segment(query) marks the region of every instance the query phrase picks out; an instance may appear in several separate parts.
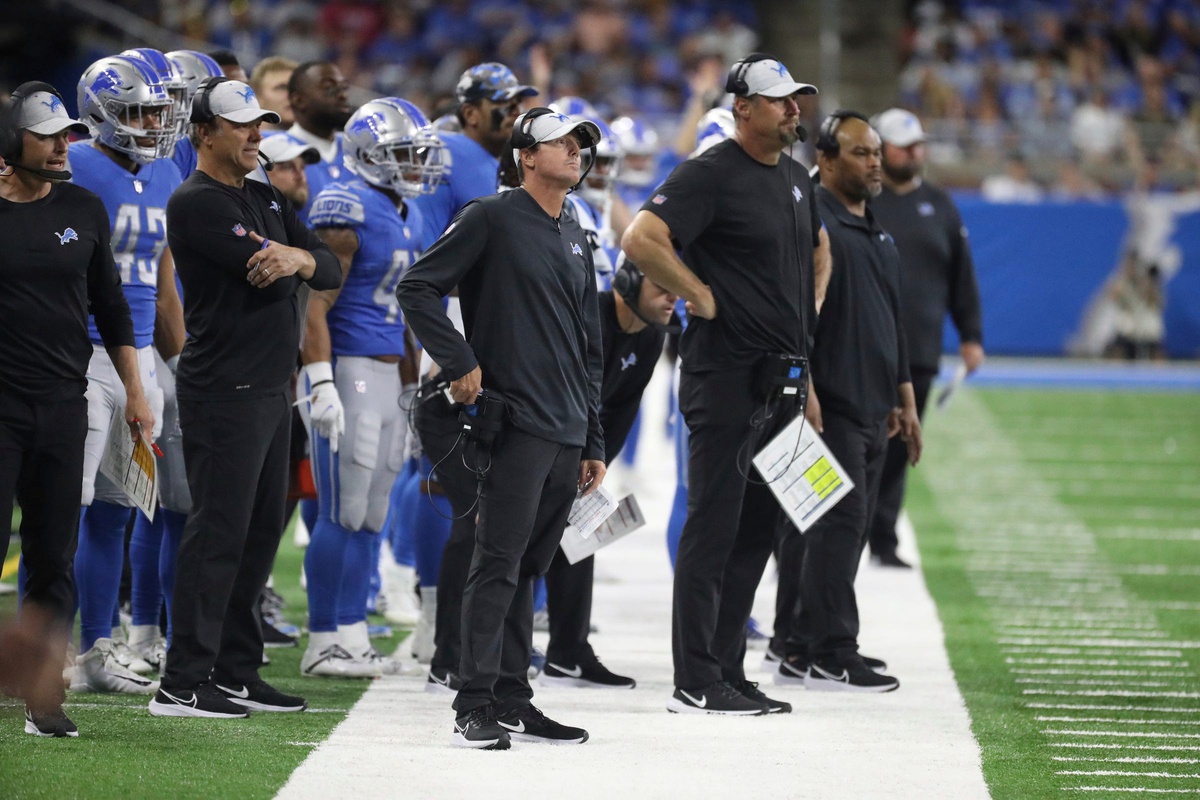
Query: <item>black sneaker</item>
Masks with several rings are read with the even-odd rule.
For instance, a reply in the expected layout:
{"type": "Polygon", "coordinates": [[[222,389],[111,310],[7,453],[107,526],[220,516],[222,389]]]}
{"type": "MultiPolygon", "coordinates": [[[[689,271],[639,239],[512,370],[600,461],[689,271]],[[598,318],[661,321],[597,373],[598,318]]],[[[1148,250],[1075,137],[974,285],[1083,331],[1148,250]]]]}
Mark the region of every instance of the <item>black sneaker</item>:
{"type": "Polygon", "coordinates": [[[804,659],[791,660],[786,659],[777,665],[777,669],[773,679],[775,685],[782,686],[803,686],[810,670],[810,664],[804,659]]]}
{"type": "Polygon", "coordinates": [[[743,680],[733,685],[747,698],[766,706],[768,714],[791,713],[793,708],[790,703],[770,698],[757,688],[759,683],[743,680]]]}
{"type": "Polygon", "coordinates": [[[548,659],[539,677],[539,683],[547,685],[578,688],[633,689],[637,682],[632,678],[615,674],[609,670],[594,655],[589,659],[582,659],[571,661],[553,661],[548,659]]]}
{"type": "Polygon", "coordinates": [[[838,691],[868,693],[882,693],[897,690],[900,682],[896,678],[874,672],[859,658],[846,663],[841,663],[833,661],[812,663],[804,686],[809,690],[824,691],[838,691]]]}
{"type": "Polygon", "coordinates": [[[262,621],[262,631],[264,647],[269,648],[285,648],[297,646],[298,640],[294,637],[280,630],[271,622],[264,618],[262,621]]]}
{"type": "Polygon", "coordinates": [[[450,670],[431,667],[425,685],[425,692],[433,694],[455,694],[461,689],[462,681],[458,674],[450,670]]]}
{"type": "Polygon", "coordinates": [[[872,563],[880,566],[903,569],[912,569],[912,565],[899,557],[895,551],[873,554],[871,558],[872,563]]]}
{"type": "Polygon", "coordinates": [[[512,746],[508,731],[497,722],[494,709],[490,704],[475,709],[456,719],[450,743],[454,746],[476,749],[497,750],[507,750],[512,746]]]}
{"type": "Polygon", "coordinates": [[[298,712],[307,709],[307,703],[303,698],[284,694],[264,681],[260,680],[246,685],[237,684],[231,685],[214,682],[214,684],[231,702],[247,709],[271,712],[298,712]]]}
{"type": "Polygon", "coordinates": [[[887,673],[887,664],[884,660],[863,655],[860,654],[861,659],[869,669],[877,673],[882,674],[887,673]]]}
{"type": "Polygon", "coordinates": [[[246,708],[233,702],[214,686],[206,683],[191,689],[159,689],[149,704],[149,711],[153,716],[168,717],[195,717],[228,719],[249,717],[249,713],[246,708]]]}
{"type": "Polygon", "coordinates": [[[585,729],[563,725],[550,719],[532,704],[520,708],[497,713],[498,724],[509,732],[509,736],[515,740],[559,745],[582,744],[588,740],[588,733],[585,729]]]}
{"type": "Polygon", "coordinates": [[[768,713],[767,706],[744,695],[728,682],[717,681],[699,690],[689,691],[677,688],[672,697],[667,703],[667,710],[673,713],[708,714],[751,716],[764,715],[768,713]]]}
{"type": "Polygon", "coordinates": [[[760,668],[761,672],[775,672],[779,664],[786,659],[785,655],[780,651],[768,644],[760,668]]]}
{"type": "Polygon", "coordinates": [[[45,712],[34,712],[26,705],[25,714],[25,732],[42,738],[77,738],[79,734],[76,726],[64,713],[61,706],[57,709],[45,712]]]}

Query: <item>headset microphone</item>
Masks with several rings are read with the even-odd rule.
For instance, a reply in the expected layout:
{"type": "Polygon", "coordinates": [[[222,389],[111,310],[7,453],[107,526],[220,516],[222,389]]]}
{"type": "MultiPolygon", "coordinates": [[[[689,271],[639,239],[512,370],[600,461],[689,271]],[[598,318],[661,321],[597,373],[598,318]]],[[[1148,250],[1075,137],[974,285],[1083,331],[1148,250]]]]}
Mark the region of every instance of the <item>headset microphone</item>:
{"type": "Polygon", "coordinates": [[[258,154],[258,157],[262,163],[262,166],[264,170],[269,172],[274,168],[275,164],[274,160],[272,159],[260,150],[258,154]]]}
{"type": "Polygon", "coordinates": [[[807,141],[808,133],[804,126],[798,123],[795,128],[795,132],[799,142],[803,143],[807,141]]]}
{"type": "Polygon", "coordinates": [[[70,170],[59,170],[35,169],[13,161],[9,163],[9,166],[28,172],[49,181],[68,181],[72,179],[72,174],[70,170]]]}

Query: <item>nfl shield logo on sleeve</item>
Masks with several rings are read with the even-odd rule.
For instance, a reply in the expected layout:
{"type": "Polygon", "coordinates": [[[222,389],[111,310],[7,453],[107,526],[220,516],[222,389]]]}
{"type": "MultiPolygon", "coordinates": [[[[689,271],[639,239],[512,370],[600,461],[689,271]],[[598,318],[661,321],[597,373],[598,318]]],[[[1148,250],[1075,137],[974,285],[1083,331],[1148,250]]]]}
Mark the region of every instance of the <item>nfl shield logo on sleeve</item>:
{"type": "Polygon", "coordinates": [[[241,223],[233,225],[232,232],[239,237],[244,237],[248,234],[246,230],[241,223]]]}
{"type": "Polygon", "coordinates": [[[663,194],[657,194],[652,198],[651,202],[656,205],[662,205],[668,198],[663,194]]]}

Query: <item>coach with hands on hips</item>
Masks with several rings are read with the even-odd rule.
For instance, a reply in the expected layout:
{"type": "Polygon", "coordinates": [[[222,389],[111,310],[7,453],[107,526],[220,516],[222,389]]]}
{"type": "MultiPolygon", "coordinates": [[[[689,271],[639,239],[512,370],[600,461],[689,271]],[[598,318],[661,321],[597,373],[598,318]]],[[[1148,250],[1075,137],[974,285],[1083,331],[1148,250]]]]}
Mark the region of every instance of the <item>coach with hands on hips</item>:
{"type": "MultiPolygon", "coordinates": [[[[44,634],[63,660],[75,603],[73,568],[83,476],[84,441],[87,431],[86,372],[92,352],[87,325],[90,311],[126,391],[125,416],[134,437],[150,434],[155,422],[141,385],[130,313],[111,251],[109,217],[97,195],[67,182],[68,131],[87,133],[86,125],[70,118],[57,91],[47,83],[33,82],[20,85],[0,113],[0,226],[5,232],[5,244],[0,256],[0,320],[0,561],[7,553],[14,497],[22,505],[21,542],[27,577],[24,600],[42,611],[57,627],[44,634]]],[[[61,691],[56,704],[27,704],[25,731],[43,737],[75,737],[79,732],[63,711],[61,691]]]]}
{"type": "Polygon", "coordinates": [[[451,744],[480,749],[508,749],[511,739],[569,744],[586,742],[588,732],[552,721],[532,705],[527,673],[532,649],[533,579],[545,573],[560,542],[576,494],[596,490],[604,478],[604,440],[598,416],[603,365],[594,267],[584,233],[575,219],[562,213],[567,192],[581,181],[581,149],[594,147],[601,135],[596,125],[537,107],[515,121],[511,141],[523,180],[520,188],[467,203],[443,234],[401,279],[396,292],[409,324],[451,383],[449,392],[456,403],[476,404],[482,387],[490,405],[499,396],[507,408],[503,424],[493,443],[479,501],[476,545],[463,599],[462,622],[461,686],[454,703],[457,714],[451,744]],[[443,310],[442,298],[458,286],[466,338],[457,332],[443,310]]]}
{"type": "Polygon", "coordinates": [[[169,241],[184,288],[187,340],[176,374],[186,469],[194,503],[179,548],[173,615],[173,637],[160,689],[150,704],[151,713],[160,716],[243,717],[247,710],[300,711],[305,701],[279,693],[259,678],[263,644],[256,607],[284,527],[291,414],[290,382],[299,351],[300,311],[297,293],[303,282],[318,290],[338,288],[342,273],[336,255],[298,220],[293,206],[270,186],[245,179],[258,165],[262,121],[279,122],[278,114],[261,109],[250,86],[219,76],[202,83],[193,102],[191,137],[198,154],[197,171],[174,193],[167,207],[169,241]]]}
{"type": "Polygon", "coordinates": [[[768,558],[780,509],[763,477],[751,473],[751,458],[800,411],[794,397],[769,398],[755,388],[769,365],[807,354],[807,326],[815,323],[814,254],[822,240],[807,170],[782,154],[799,139],[797,94],[815,94],[815,87],[793,81],[786,68],[773,57],[755,54],[733,65],[725,87],[734,97],[734,137],[679,165],[644,205],[623,237],[624,252],[656,283],[686,299],[691,318],[681,340],[680,406],[690,433],[688,517],[679,544],[674,583],[673,646],[676,691],[666,707],[673,712],[743,715],[789,712],[790,705],[768,698],[744,674],[745,631],[756,589],[768,558]]]}

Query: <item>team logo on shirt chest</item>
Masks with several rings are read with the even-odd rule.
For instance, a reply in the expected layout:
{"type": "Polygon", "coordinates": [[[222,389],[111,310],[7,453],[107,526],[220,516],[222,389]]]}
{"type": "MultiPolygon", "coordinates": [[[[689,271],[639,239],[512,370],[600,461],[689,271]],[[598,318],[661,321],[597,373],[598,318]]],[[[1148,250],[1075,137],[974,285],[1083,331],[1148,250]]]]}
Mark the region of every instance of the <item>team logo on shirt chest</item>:
{"type": "Polygon", "coordinates": [[[581,246],[576,243],[571,243],[571,253],[583,257],[584,254],[581,246]]]}
{"type": "Polygon", "coordinates": [[[794,198],[796,202],[800,202],[803,198],[803,194],[798,186],[793,185],[792,193],[794,198]]]}
{"type": "Polygon", "coordinates": [[[926,217],[934,215],[935,211],[934,206],[928,202],[922,202],[917,206],[918,213],[922,216],[926,217]]]}
{"type": "Polygon", "coordinates": [[[72,241],[78,241],[79,237],[72,227],[68,227],[62,233],[54,232],[55,235],[59,238],[60,246],[68,243],[72,241]]]}

